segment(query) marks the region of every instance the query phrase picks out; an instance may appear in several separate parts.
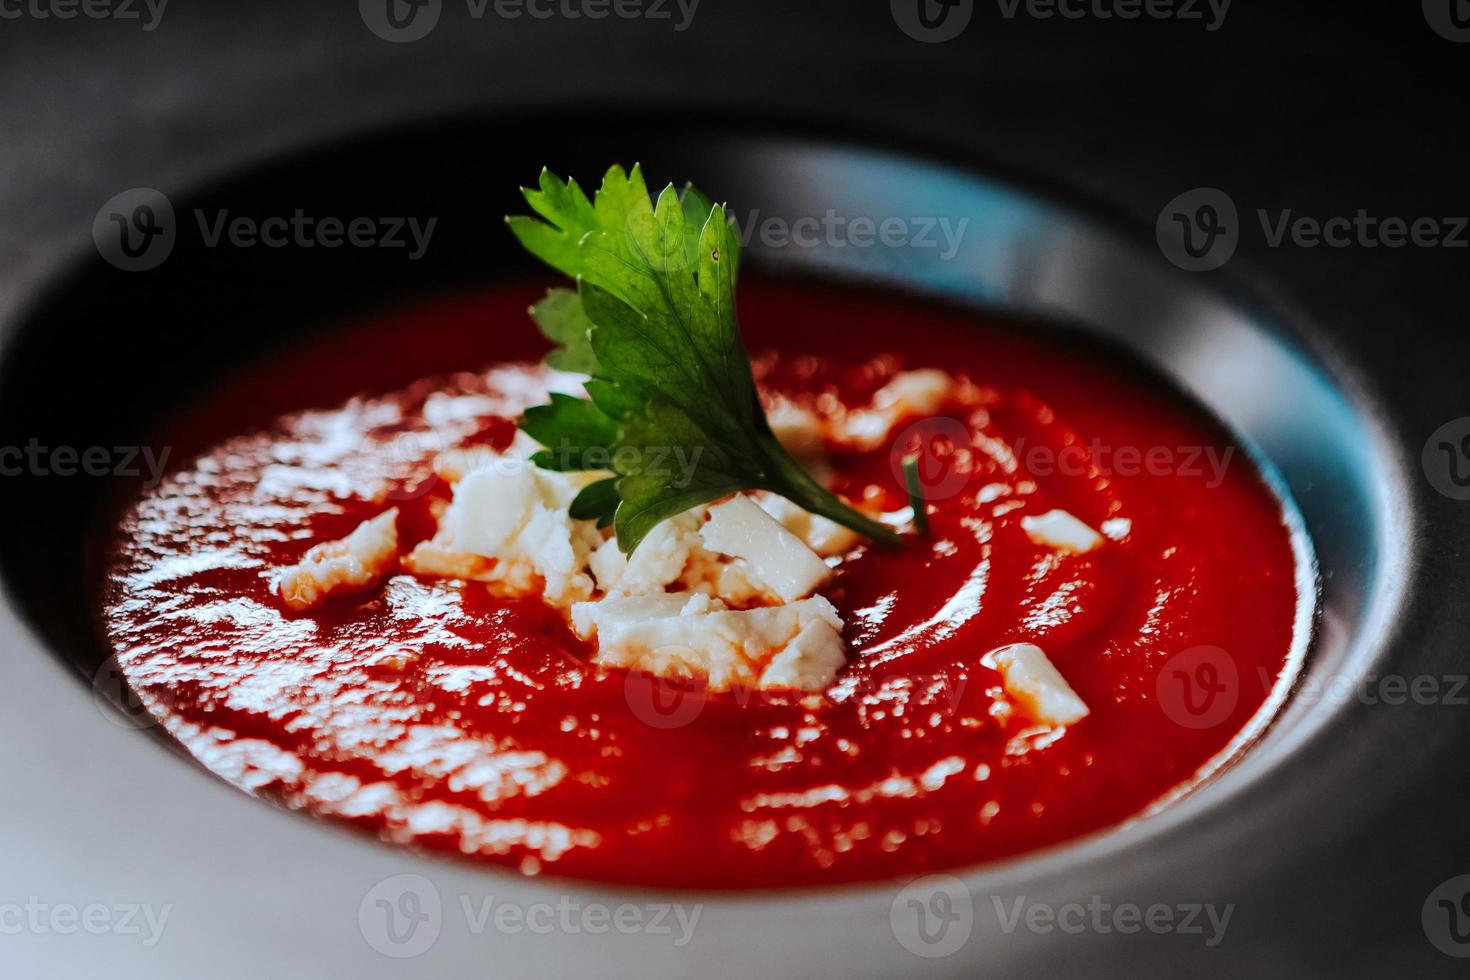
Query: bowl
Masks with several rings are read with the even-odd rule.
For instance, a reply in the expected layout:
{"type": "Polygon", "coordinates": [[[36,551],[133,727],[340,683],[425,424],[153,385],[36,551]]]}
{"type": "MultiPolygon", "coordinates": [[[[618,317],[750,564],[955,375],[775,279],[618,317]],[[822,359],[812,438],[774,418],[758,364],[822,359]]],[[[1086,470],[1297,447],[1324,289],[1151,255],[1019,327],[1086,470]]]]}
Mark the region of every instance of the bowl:
{"type": "Polygon", "coordinates": [[[858,977],[921,970],[950,974],[1204,968],[1229,973],[1290,942],[1291,911],[1279,891],[1280,849],[1301,836],[1342,837],[1370,810],[1322,813],[1323,800],[1353,799],[1382,774],[1380,753],[1362,744],[1371,704],[1312,692],[1353,689],[1392,667],[1387,645],[1415,559],[1405,461],[1384,432],[1370,377],[1289,306],[1238,277],[1180,269],[1155,233],[1058,188],[1034,186],[985,162],[891,148],[804,126],[739,119],[672,129],[662,113],[454,116],[235,162],[200,180],[122,194],[99,212],[93,240],[79,227],[64,258],[29,285],[0,347],[0,446],[142,447],[220,379],[295,340],[385,305],[534,274],[498,221],[519,206],[511,191],[546,165],[590,181],[611,161],[640,161],[653,178],[693,177],[715,198],[739,202],[747,221],[785,223],[832,213],[934,228],[936,245],[750,239],[752,268],[905,290],[1094,338],[1127,352],[1207,407],[1248,446],[1289,506],[1316,558],[1303,563],[1315,634],[1295,691],[1254,745],[1197,791],[1123,827],[1011,860],[920,880],[745,894],[637,890],[531,878],[405,852],[252,802],[176,756],[128,704],[94,622],[98,527],[105,527],[132,483],[27,473],[6,481],[13,507],[26,516],[0,528],[1,631],[31,633],[11,654],[3,726],[19,742],[18,769],[37,795],[11,816],[46,835],[14,858],[16,881],[124,882],[136,900],[172,908],[177,924],[156,944],[109,951],[117,975],[205,972],[215,960],[249,956],[255,970],[394,976],[598,969],[610,975],[677,976],[691,969],[858,977]],[[298,208],[311,215],[437,218],[431,248],[415,260],[405,250],[239,246],[210,238],[207,215],[285,213],[298,208]],[[528,910],[664,907],[669,932],[576,926],[537,931],[528,910]],[[1195,908],[1199,931],[1120,927],[1067,929],[1069,909],[1195,908]],[[120,252],[107,215],[145,216],[158,232],[120,252]],[[520,926],[497,924],[499,906],[521,910],[520,926]],[[1210,940],[1209,913],[1234,918],[1210,940]],[[687,937],[674,923],[698,914],[687,937]]]}

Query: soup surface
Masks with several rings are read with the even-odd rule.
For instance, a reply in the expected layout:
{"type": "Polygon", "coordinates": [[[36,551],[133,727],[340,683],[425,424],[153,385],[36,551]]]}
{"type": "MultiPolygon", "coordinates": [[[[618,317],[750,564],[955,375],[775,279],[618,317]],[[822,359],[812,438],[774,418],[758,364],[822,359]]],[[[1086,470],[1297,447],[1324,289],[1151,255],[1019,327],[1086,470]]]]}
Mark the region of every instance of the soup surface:
{"type": "Polygon", "coordinates": [[[876,449],[826,448],[829,486],[876,512],[899,513],[908,505],[897,457],[918,445],[930,527],[898,548],[858,546],[821,590],[841,614],[847,662],[823,691],[726,689],[599,665],[562,613],[534,597],[507,598],[482,583],[394,572],[371,588],[300,613],[285,606],[272,582],[281,569],[394,506],[403,549],[429,538],[452,490],[433,465],[447,449],[510,446],[520,410],[545,398],[544,344],[524,312],[540,290],[504,287],[378,317],[288,353],[214,395],[176,429],[178,467],[122,518],[101,604],[103,627],[129,681],[153,713],[202,764],[243,789],[395,841],[540,873],[636,884],[732,888],[819,884],[894,876],[999,859],[1120,824],[1190,784],[1248,736],[1291,667],[1300,604],[1296,556],[1282,507],[1247,457],[1218,426],[1161,385],[1106,356],[903,298],[823,286],[753,282],[741,287],[741,320],[763,392],[827,417],[865,404],[900,370],[939,368],[960,380],[966,397],[893,427],[876,449]],[[1015,699],[986,652],[1012,643],[1036,644],[1089,711],[1072,725],[1039,724],[1015,699]],[[1092,528],[1102,543],[1079,554],[1038,542],[1022,521],[1056,509],[1092,528]]]}

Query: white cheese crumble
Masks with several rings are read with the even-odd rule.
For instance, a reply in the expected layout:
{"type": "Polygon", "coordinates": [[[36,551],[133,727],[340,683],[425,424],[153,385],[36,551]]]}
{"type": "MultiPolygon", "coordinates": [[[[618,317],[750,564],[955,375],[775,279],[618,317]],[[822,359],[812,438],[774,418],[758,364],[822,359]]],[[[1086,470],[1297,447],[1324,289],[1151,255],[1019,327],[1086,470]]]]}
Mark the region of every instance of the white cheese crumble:
{"type": "Polygon", "coordinates": [[[615,538],[609,538],[591,556],[589,564],[599,588],[610,594],[636,595],[657,592],[669,587],[701,592],[740,606],[778,601],[781,597],[773,586],[760,576],[750,562],[738,557],[729,558],[706,545],[702,532],[711,509],[700,505],[663,522],[650,531],[631,556],[622,555],[615,538]]]}
{"type": "Polygon", "coordinates": [[[807,547],[823,558],[842,556],[854,548],[863,540],[859,533],[823,516],[814,514],[776,494],[764,493],[755,498],[759,506],[805,543],[807,547]]]}
{"type": "Polygon", "coordinates": [[[316,545],[307,551],[297,564],[281,571],[276,578],[275,588],[288,607],[299,612],[319,605],[332,594],[363,589],[374,584],[394,567],[398,551],[396,520],[398,512],[395,508],[361,524],[345,538],[316,545]]]}
{"type": "Polygon", "coordinates": [[[433,468],[436,476],[450,483],[457,483],[473,471],[495,465],[502,455],[487,447],[455,448],[439,453],[435,459],[433,468]]]}
{"type": "Polygon", "coordinates": [[[690,561],[702,548],[699,529],[705,518],[706,508],[697,507],[657,524],[645,537],[631,556],[623,556],[615,538],[608,538],[591,557],[590,564],[598,584],[604,591],[634,594],[658,592],[679,581],[690,561]]]}
{"type": "Polygon", "coordinates": [[[875,392],[869,406],[849,410],[829,419],[778,395],[767,398],[766,417],[776,439],[819,479],[830,472],[823,453],[827,442],[859,450],[871,450],[881,446],[900,422],[912,417],[934,415],[953,397],[965,397],[970,393],[963,383],[943,370],[920,369],[898,372],[875,392]]]}
{"type": "Polygon", "coordinates": [[[606,665],[646,671],[664,676],[705,677],[712,690],[750,687],[819,690],[827,686],[846,659],[840,634],[842,623],[831,603],[821,596],[785,604],[730,611],[720,601],[698,593],[663,593],[649,596],[614,596],[598,602],[577,603],[572,609],[572,626],[584,638],[598,641],[598,661],[606,665]]]}
{"type": "Polygon", "coordinates": [[[869,407],[848,412],[834,431],[828,433],[830,438],[863,450],[877,449],[885,442],[894,427],[905,418],[915,416],[930,416],[937,412],[954,391],[957,381],[945,371],[934,369],[898,372],[875,393],[869,407]]]}
{"type": "MultiPolygon", "coordinates": [[[[841,619],[832,603],[814,592],[830,578],[834,561],[861,545],[859,534],[772,493],[738,494],[713,506],[698,506],[656,525],[631,556],[623,556],[611,531],[570,517],[569,508],[579,490],[608,474],[542,471],[526,458],[538,447],[522,432],[504,453],[478,447],[447,450],[435,460],[435,473],[453,487],[453,500],[431,511],[439,522],[437,533],[401,559],[408,573],[485,582],[501,595],[538,596],[566,614],[574,632],[597,645],[597,663],[680,678],[704,678],[713,691],[744,687],[819,691],[831,684],[846,661],[841,619]]],[[[825,442],[859,448],[880,445],[905,417],[934,414],[951,398],[965,400],[963,384],[940,370],[899,372],[874,395],[871,405],[830,420],[778,398],[769,412],[772,429],[791,452],[819,459],[825,442]]],[[[300,612],[336,593],[367,588],[391,572],[399,561],[396,509],[361,524],[346,538],[314,546],[296,565],[278,572],[274,585],[288,606],[300,612]]],[[[1075,724],[1090,710],[1038,647],[1024,642],[991,650],[981,661],[1001,674],[1008,697],[1038,721],[1055,727],[1075,724]]],[[[1062,509],[1020,520],[1023,531],[1038,544],[1080,555],[1104,544],[1105,537],[1062,509]]],[[[1114,519],[1101,528],[1110,538],[1124,539],[1132,528],[1127,519],[1114,519]]]]}
{"type": "Polygon", "coordinates": [[[938,411],[950,394],[955,382],[948,373],[937,369],[924,369],[899,372],[886,384],[875,393],[872,402],[873,408],[883,410],[896,410],[913,415],[931,415],[938,411]]]}
{"type": "MultiPolygon", "coordinates": [[[[580,489],[607,474],[551,472],[537,468],[526,458],[538,447],[522,432],[505,452],[475,446],[446,450],[434,461],[435,474],[453,487],[453,500],[436,513],[438,532],[402,558],[403,569],[413,574],[484,582],[500,595],[537,596],[567,614],[576,633],[598,644],[597,662],[680,676],[703,675],[715,690],[741,686],[819,690],[830,684],[845,661],[841,621],[830,601],[812,595],[832,575],[829,563],[862,543],[859,534],[773,494],[738,495],[713,506],[698,506],[657,525],[630,556],[623,555],[610,531],[570,518],[569,506],[580,489]]],[[[957,383],[941,370],[896,373],[876,394],[871,405],[831,421],[782,397],[770,399],[768,420],[779,441],[814,473],[826,471],[823,449],[828,441],[859,447],[880,444],[904,417],[937,412],[957,383]]],[[[390,517],[385,526],[390,539],[376,541],[366,525],[344,541],[321,545],[280,578],[282,593],[295,608],[309,608],[330,591],[369,585],[391,570],[398,548],[390,517]]]]}
{"type": "Polygon", "coordinates": [[[828,565],[800,539],[747,496],[737,495],[709,509],[708,519],[699,532],[706,548],[715,552],[746,560],[755,579],[784,601],[791,602],[811,594],[831,575],[828,565]]]}
{"type": "Polygon", "coordinates": [[[1102,535],[1065,510],[1054,509],[1038,516],[1023,516],[1020,522],[1022,529],[1033,542],[1044,547],[1049,547],[1075,554],[1083,554],[1101,546],[1105,540],[1102,535]]]}
{"type": "Polygon", "coordinates": [[[567,511],[579,489],[603,475],[598,473],[560,473],[540,469],[525,460],[498,454],[479,458],[479,467],[462,474],[435,538],[412,551],[404,563],[415,573],[473,579],[497,585],[503,593],[530,594],[540,590],[548,602],[560,606],[592,596],[596,584],[587,570],[588,559],[604,540],[592,523],[573,520],[567,511]]]}
{"type": "Polygon", "coordinates": [[[822,421],[815,413],[780,397],[775,397],[766,410],[766,418],[774,436],[788,452],[799,458],[820,456],[824,449],[824,437],[822,421]]]}
{"type": "Polygon", "coordinates": [[[1006,692],[1019,703],[1037,720],[1047,725],[1058,726],[1073,724],[1090,714],[1088,707],[1070,686],[1038,646],[1022,643],[999,647],[984,655],[980,662],[1001,673],[1006,692]]]}
{"type": "Polygon", "coordinates": [[[525,467],[530,456],[541,448],[539,444],[523,431],[517,430],[509,446],[501,452],[484,445],[451,448],[437,453],[433,463],[433,470],[438,477],[452,484],[460,482],[469,473],[489,468],[500,468],[511,471],[525,467]]]}
{"type": "Polygon", "coordinates": [[[446,451],[436,462],[436,471],[454,486],[453,500],[440,516],[438,533],[403,558],[409,573],[485,582],[500,595],[537,596],[567,614],[576,633],[598,644],[597,662],[682,677],[700,676],[720,691],[735,686],[822,689],[845,662],[840,619],[826,599],[806,599],[830,574],[830,568],[806,540],[835,555],[853,548],[858,536],[787,502],[759,504],[742,494],[713,507],[699,506],[656,525],[630,557],[622,554],[611,532],[570,518],[569,507],[578,490],[605,474],[552,472],[538,469],[524,457],[534,448],[520,441],[503,454],[482,449],[446,451]]]}

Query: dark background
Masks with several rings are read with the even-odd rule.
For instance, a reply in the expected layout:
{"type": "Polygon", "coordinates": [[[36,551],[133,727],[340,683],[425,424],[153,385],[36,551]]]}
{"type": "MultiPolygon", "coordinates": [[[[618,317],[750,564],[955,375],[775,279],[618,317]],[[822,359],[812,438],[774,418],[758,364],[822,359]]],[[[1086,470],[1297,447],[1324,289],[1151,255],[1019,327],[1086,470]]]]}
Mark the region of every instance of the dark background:
{"type": "MultiPolygon", "coordinates": [[[[1003,18],[997,2],[978,2],[968,30],[945,44],[920,44],[898,29],[886,2],[702,0],[687,32],[665,21],[473,21],[451,0],[432,35],[413,44],[391,45],[368,32],[353,3],[171,1],[156,31],[119,21],[0,19],[0,317],[10,324],[33,310],[35,286],[89,248],[92,217],[103,202],[126,187],[192,187],[296,147],[435,116],[496,109],[639,106],[664,111],[667,127],[762,115],[922,146],[940,146],[1091,201],[1147,234],[1164,204],[1186,189],[1213,185],[1231,194],[1248,220],[1257,208],[1325,218],[1365,210],[1383,218],[1469,214],[1466,101],[1470,48],[1436,35],[1416,2],[1361,4],[1236,0],[1216,32],[1200,21],[1003,18]]],[[[1453,974],[1461,964],[1431,950],[1419,924],[1420,903],[1437,882],[1470,871],[1466,754],[1442,751],[1446,740],[1470,745],[1469,712],[1409,706],[1383,709],[1383,769],[1415,773],[1385,800],[1365,784],[1363,806],[1379,815],[1344,830],[1307,826],[1295,838],[1260,841],[1281,865],[1279,901],[1300,911],[1297,934],[1260,953],[1271,973],[1316,975],[1453,974]],[[1325,862],[1353,869],[1325,886],[1315,870],[1325,862]],[[1434,766],[1419,761],[1431,742],[1440,746],[1434,766]]],[[[1304,315],[1367,380],[1405,454],[1414,461],[1431,430],[1470,411],[1464,375],[1470,360],[1470,249],[1268,248],[1260,233],[1246,233],[1231,273],[1304,315]]],[[[1393,640],[1446,673],[1465,672],[1465,612],[1462,559],[1470,550],[1470,508],[1418,487],[1415,529],[1424,546],[1410,595],[1421,593],[1393,640]]],[[[146,328],[146,308],[115,308],[97,294],[74,326],[81,344],[146,328]]],[[[526,134],[510,126],[489,138],[518,141],[526,134]]],[[[401,180],[430,180],[428,167],[401,180]]]]}
{"type": "MultiPolygon", "coordinates": [[[[468,18],[462,0],[447,0],[439,24],[423,41],[392,45],[369,33],[353,2],[228,4],[173,0],[151,33],[134,21],[0,19],[0,261],[24,284],[79,247],[100,203],[129,186],[175,189],[214,179],[287,148],[423,118],[481,109],[629,105],[666,107],[669,127],[740,113],[866,133],[890,143],[948,147],[1039,184],[1075,190],[1149,229],[1166,201],[1192,187],[1215,186],[1232,195],[1248,223],[1257,208],[1322,218],[1356,212],[1412,218],[1469,213],[1465,96],[1470,44],[1453,44],[1431,31],[1417,2],[1349,4],[1294,0],[1235,0],[1217,31],[1198,20],[1003,17],[999,0],[977,0],[971,25],[952,42],[921,44],[899,30],[886,2],[702,0],[686,32],[666,21],[468,18]]],[[[1364,361],[1388,367],[1404,361],[1407,346],[1462,337],[1467,249],[1267,248],[1258,227],[1249,227],[1231,268],[1351,339],[1364,361]]],[[[1435,397],[1456,388],[1464,357],[1440,356],[1418,364],[1403,407],[1435,426],[1449,419],[1435,397]]],[[[15,288],[0,295],[0,315],[18,313],[28,296],[15,288]]],[[[402,180],[431,180],[426,168],[402,180]]]]}

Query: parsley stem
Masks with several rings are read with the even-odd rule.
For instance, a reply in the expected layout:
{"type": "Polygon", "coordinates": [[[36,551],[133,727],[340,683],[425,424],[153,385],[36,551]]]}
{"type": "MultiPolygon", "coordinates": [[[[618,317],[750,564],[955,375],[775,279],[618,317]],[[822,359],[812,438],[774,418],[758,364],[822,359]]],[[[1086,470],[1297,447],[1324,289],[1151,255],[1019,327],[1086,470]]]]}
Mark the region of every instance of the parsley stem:
{"type": "Polygon", "coordinates": [[[890,545],[900,544],[902,539],[897,532],[848,505],[810,476],[806,471],[773,436],[763,434],[758,438],[771,468],[771,482],[762,488],[787,498],[810,512],[826,517],[871,539],[890,545]]]}
{"type": "Polygon", "coordinates": [[[916,531],[921,535],[928,535],[929,527],[926,502],[923,493],[923,488],[918,466],[919,460],[917,456],[910,455],[903,458],[902,465],[906,487],[913,513],[913,521],[916,531]]]}

